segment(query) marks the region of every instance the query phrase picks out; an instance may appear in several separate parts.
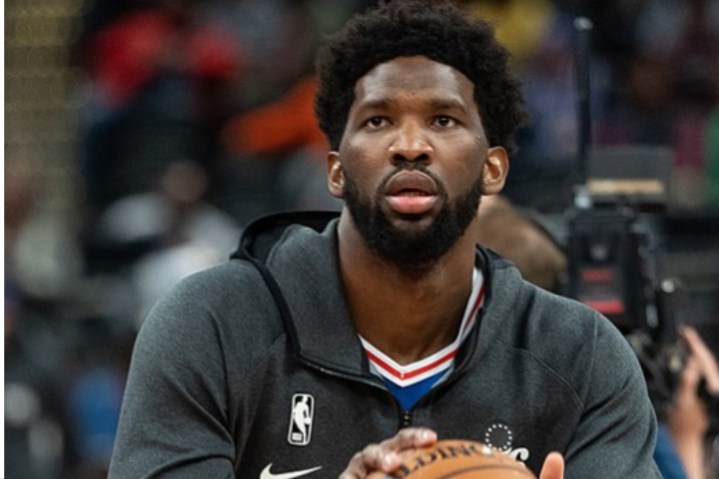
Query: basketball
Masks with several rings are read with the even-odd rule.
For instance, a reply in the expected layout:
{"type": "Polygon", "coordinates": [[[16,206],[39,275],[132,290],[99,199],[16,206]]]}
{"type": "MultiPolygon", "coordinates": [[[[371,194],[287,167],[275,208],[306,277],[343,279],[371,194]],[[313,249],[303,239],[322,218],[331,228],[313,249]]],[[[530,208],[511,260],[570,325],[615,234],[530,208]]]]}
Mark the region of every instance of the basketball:
{"type": "Polygon", "coordinates": [[[520,462],[501,452],[491,448],[481,443],[467,440],[442,440],[431,446],[406,453],[403,461],[398,470],[391,475],[383,473],[372,473],[367,479],[536,479],[535,475],[520,462]]]}

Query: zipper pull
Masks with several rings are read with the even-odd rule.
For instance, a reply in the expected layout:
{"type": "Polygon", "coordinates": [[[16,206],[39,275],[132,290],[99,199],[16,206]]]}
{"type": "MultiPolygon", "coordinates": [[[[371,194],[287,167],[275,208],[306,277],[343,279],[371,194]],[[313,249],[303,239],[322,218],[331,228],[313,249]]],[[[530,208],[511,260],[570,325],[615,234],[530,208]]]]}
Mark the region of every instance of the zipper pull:
{"type": "Polygon", "coordinates": [[[410,427],[412,424],[412,411],[408,410],[403,410],[400,415],[400,429],[403,428],[410,427]]]}

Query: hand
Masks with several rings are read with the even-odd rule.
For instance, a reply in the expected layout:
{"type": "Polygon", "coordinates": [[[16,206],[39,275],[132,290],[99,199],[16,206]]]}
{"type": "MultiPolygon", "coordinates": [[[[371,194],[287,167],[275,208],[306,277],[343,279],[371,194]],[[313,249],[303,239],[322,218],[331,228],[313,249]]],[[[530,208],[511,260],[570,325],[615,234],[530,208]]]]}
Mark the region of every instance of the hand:
{"type": "Polygon", "coordinates": [[[712,394],[719,394],[719,368],[714,357],[695,330],[689,327],[682,327],[680,332],[689,349],[689,356],[680,377],[678,386],[672,407],[669,412],[668,425],[675,442],[682,443],[686,441],[701,442],[709,426],[709,419],[705,404],[701,401],[698,392],[699,385],[703,378],[706,383],[707,390],[712,394]]]}
{"type": "Polygon", "coordinates": [[[705,459],[703,449],[704,437],[709,426],[709,418],[706,406],[699,396],[698,391],[700,382],[704,379],[708,392],[714,395],[719,394],[719,367],[716,359],[695,330],[689,327],[682,327],[680,332],[689,349],[689,357],[679,379],[679,383],[667,421],[670,434],[689,478],[695,479],[704,478],[705,459]]]}
{"type": "Polygon", "coordinates": [[[564,458],[559,452],[551,452],[545,459],[543,466],[540,473],[539,479],[564,479],[564,458]]]}
{"type": "Polygon", "coordinates": [[[689,347],[691,357],[696,358],[701,374],[705,380],[708,392],[713,395],[719,395],[719,364],[716,357],[712,353],[694,328],[685,326],[680,328],[680,334],[686,342],[689,347]]]}
{"type": "MultiPolygon", "coordinates": [[[[424,428],[406,428],[401,430],[394,436],[378,444],[371,444],[353,456],[346,469],[340,475],[338,479],[362,479],[374,472],[390,473],[396,470],[401,462],[400,453],[413,449],[430,446],[437,441],[437,435],[434,431],[424,428]]],[[[555,476],[549,476],[545,479],[555,479],[555,476]]]]}

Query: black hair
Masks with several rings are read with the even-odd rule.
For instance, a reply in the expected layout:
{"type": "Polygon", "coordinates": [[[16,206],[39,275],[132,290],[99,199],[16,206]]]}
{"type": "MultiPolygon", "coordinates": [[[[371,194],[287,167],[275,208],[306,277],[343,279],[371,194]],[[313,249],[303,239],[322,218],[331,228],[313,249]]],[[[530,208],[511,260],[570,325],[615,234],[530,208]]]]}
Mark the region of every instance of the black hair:
{"type": "Polygon", "coordinates": [[[457,7],[449,3],[409,0],[396,1],[378,6],[349,20],[341,30],[332,35],[318,53],[316,66],[319,84],[315,104],[315,111],[321,128],[334,151],[339,148],[354,97],[354,88],[357,81],[377,65],[398,57],[421,55],[457,69],[475,83],[474,95],[490,146],[502,146],[511,151],[515,149],[514,132],[525,118],[519,83],[509,71],[507,50],[496,40],[493,27],[486,22],[471,18],[457,7]]]}

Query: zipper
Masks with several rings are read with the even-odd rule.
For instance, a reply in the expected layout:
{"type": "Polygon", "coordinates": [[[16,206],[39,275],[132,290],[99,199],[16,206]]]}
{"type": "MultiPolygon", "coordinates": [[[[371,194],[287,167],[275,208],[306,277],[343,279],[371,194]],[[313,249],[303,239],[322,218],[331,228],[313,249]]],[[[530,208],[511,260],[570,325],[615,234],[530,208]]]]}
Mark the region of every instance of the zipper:
{"type": "Polygon", "coordinates": [[[412,424],[413,414],[412,410],[401,410],[400,417],[400,425],[399,429],[404,429],[402,428],[410,427],[412,424]]]}
{"type": "Polygon", "coordinates": [[[399,429],[412,426],[414,413],[417,408],[427,404],[433,404],[437,393],[455,383],[462,375],[464,367],[460,369],[455,369],[446,380],[429,391],[409,410],[402,409],[397,400],[390,394],[399,408],[399,429]]]}
{"type": "Polygon", "coordinates": [[[300,361],[309,367],[317,370],[325,374],[341,378],[347,380],[353,380],[386,391],[392,402],[396,405],[399,410],[399,430],[413,425],[413,410],[403,410],[396,398],[385,388],[383,386],[382,382],[375,378],[369,378],[361,376],[352,375],[327,368],[304,358],[299,357],[300,361]]]}

